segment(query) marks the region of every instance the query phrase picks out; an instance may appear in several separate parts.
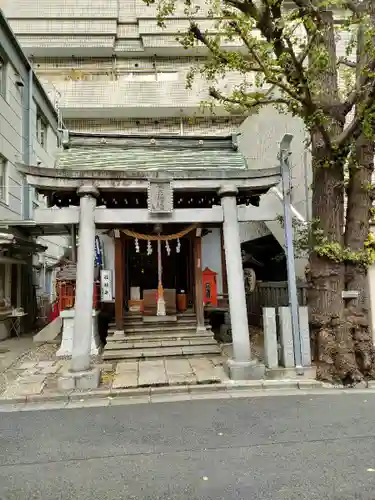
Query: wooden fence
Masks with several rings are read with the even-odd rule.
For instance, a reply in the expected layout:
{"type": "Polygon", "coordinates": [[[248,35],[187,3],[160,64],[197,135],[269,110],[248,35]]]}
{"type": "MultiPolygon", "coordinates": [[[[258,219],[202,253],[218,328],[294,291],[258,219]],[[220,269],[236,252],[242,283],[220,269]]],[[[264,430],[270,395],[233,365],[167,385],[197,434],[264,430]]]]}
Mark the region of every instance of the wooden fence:
{"type": "MultiPolygon", "coordinates": [[[[262,323],[262,307],[275,307],[288,306],[289,302],[288,293],[288,284],[285,280],[281,282],[258,282],[255,288],[254,292],[247,294],[247,306],[249,322],[251,325],[258,326],[262,323]]],[[[299,305],[303,306],[307,305],[307,284],[301,282],[297,284],[297,289],[299,305]]]]}
{"type": "MultiPolygon", "coordinates": [[[[260,326],[262,323],[262,307],[275,307],[288,306],[289,302],[288,295],[288,285],[286,281],[281,281],[279,282],[257,282],[255,289],[252,293],[247,293],[247,307],[249,324],[255,326],[260,326]]],[[[299,282],[297,285],[298,298],[300,306],[307,306],[307,284],[304,282],[299,282]]],[[[228,306],[227,297],[222,296],[221,303],[222,307],[228,306]]]]}

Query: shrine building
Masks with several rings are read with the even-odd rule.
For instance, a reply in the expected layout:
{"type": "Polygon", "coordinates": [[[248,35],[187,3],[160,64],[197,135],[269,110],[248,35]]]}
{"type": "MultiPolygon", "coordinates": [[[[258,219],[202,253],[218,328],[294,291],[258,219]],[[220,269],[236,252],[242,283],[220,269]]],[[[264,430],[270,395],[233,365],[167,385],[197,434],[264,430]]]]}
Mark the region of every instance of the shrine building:
{"type": "MultiPolygon", "coordinates": [[[[64,131],[63,151],[58,153],[54,168],[19,164],[18,168],[26,175],[28,183],[47,199],[47,208],[35,208],[34,218],[29,227],[31,234],[38,236],[72,234],[73,254],[77,243],[76,282],[74,308],[60,312],[70,329],[64,327],[61,355],[72,355],[72,371],[81,372],[90,369],[90,355],[99,347],[96,332],[97,311],[93,307],[94,290],[101,285],[98,300],[113,316],[115,327],[112,337],[118,341],[124,338],[124,322],[133,314],[145,322],[170,323],[170,330],[185,313],[194,322],[196,334],[212,335],[205,324],[204,305],[216,305],[221,294],[228,293],[233,341],[233,358],[228,363],[228,372],[233,379],[253,378],[254,365],[251,357],[239,229],[241,222],[265,220],[265,216],[258,207],[260,197],[280,181],[279,167],[253,170],[238,149],[237,136],[142,136],[64,131]]],[[[105,349],[104,357],[111,360],[111,353],[105,349]]],[[[112,358],[122,354],[112,349],[112,358]]]]}

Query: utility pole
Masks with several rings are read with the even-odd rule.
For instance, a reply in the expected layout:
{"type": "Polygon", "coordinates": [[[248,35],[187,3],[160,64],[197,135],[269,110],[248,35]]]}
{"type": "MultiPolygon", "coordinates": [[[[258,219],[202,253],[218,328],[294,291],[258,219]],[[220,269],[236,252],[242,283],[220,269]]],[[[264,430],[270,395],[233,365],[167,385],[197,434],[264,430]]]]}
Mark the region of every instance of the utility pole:
{"type": "Polygon", "coordinates": [[[282,178],[283,199],[284,213],[284,229],[287,265],[288,287],[289,305],[291,313],[292,335],[293,333],[295,362],[297,374],[303,375],[301,343],[299,323],[299,308],[295,268],[292,216],[291,211],[291,194],[290,189],[291,187],[289,158],[291,154],[290,147],[293,137],[291,134],[285,134],[282,139],[280,145],[279,156],[282,178]]]}

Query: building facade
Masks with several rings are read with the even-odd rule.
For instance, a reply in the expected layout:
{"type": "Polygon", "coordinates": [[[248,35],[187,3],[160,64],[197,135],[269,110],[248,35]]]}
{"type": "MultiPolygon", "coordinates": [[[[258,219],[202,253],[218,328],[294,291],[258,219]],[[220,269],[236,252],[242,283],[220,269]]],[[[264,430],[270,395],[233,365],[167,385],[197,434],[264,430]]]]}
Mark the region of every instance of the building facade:
{"type": "Polygon", "coordinates": [[[9,307],[23,307],[30,312],[30,318],[38,296],[44,296],[47,290],[52,290],[53,273],[45,269],[56,263],[63,253],[66,245],[66,238],[57,237],[48,241],[41,236],[38,240],[29,237],[26,221],[31,221],[34,209],[44,204],[43,198],[37,195],[34,189],[27,184],[25,178],[16,167],[16,163],[21,161],[30,164],[39,164],[47,167],[53,164],[56,152],[59,146],[57,114],[44,89],[33,71],[31,66],[4,17],[0,11],[0,33],[1,37],[0,56],[0,231],[0,298],[6,302],[9,307]],[[42,269],[40,274],[47,277],[44,281],[38,279],[38,268],[42,269]],[[15,221],[21,223],[17,229],[12,225],[15,221]]]}
{"type": "MultiPolygon", "coordinates": [[[[38,0],[36,7],[25,0],[1,0],[3,8],[22,46],[31,60],[35,71],[43,83],[52,101],[58,106],[66,128],[73,131],[99,133],[200,135],[226,135],[237,131],[242,134],[239,138],[240,149],[253,168],[267,168],[276,165],[279,140],[286,132],[294,134],[292,172],[293,192],[296,214],[305,217],[308,200],[305,186],[310,186],[303,169],[306,162],[303,124],[298,120],[278,113],[272,108],[262,110],[259,115],[248,117],[228,115],[222,107],[216,106],[214,113],[202,108],[202,102],[208,99],[208,83],[197,76],[190,91],[186,89],[186,74],[192,66],[201,64],[208,52],[201,45],[189,50],[184,49],[175,38],[187,25],[186,15],[178,10],[174,18],[167,20],[165,28],[157,27],[156,6],[148,6],[141,0],[92,0],[55,0],[52,5],[46,0],[38,0]]],[[[284,242],[283,229],[277,221],[266,221],[265,223],[241,224],[241,238],[243,242],[271,235],[283,246],[284,242]]],[[[279,186],[262,199],[263,206],[274,211],[276,215],[283,215],[279,186]]],[[[243,81],[243,77],[235,73],[227,75],[218,86],[226,93],[243,81]]],[[[201,21],[203,28],[215,31],[212,21],[207,18],[201,21]]],[[[239,50],[239,42],[232,41],[225,46],[229,50],[239,50]]],[[[298,264],[298,274],[303,278],[305,261],[298,264]]],[[[205,15],[205,2],[201,1],[201,15],[205,15]]],[[[247,84],[252,85],[252,81],[247,76],[247,84]]],[[[203,255],[210,255],[208,249],[203,255]]]]}

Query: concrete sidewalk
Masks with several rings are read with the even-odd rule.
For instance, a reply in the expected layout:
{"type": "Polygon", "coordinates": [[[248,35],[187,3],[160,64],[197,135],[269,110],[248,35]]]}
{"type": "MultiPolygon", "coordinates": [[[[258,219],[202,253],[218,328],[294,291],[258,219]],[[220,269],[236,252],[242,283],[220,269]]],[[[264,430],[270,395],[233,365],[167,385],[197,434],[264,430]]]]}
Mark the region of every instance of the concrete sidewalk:
{"type": "Polygon", "coordinates": [[[232,400],[248,398],[253,400],[259,398],[278,397],[283,398],[291,396],[304,397],[348,395],[356,396],[361,395],[365,400],[375,394],[375,383],[364,389],[351,388],[347,389],[338,389],[331,386],[325,386],[319,382],[306,380],[298,383],[291,381],[272,381],[271,385],[266,381],[253,381],[249,383],[227,383],[215,385],[175,386],[153,387],[112,391],[99,390],[87,392],[72,392],[68,394],[53,394],[47,395],[43,394],[14,399],[0,399],[0,413],[85,408],[107,408],[121,406],[162,403],[186,402],[200,400],[232,400]]]}
{"type": "Polygon", "coordinates": [[[283,394],[287,391],[322,389],[322,384],[313,379],[305,377],[276,380],[259,380],[240,382],[234,382],[228,379],[223,365],[230,353],[230,346],[224,346],[222,356],[193,357],[189,358],[110,362],[103,363],[100,358],[93,360],[93,364],[100,368],[101,372],[100,386],[97,390],[84,392],[78,390],[62,392],[58,391],[58,377],[69,369],[70,360],[57,360],[56,355],[57,345],[49,344],[35,346],[29,338],[14,339],[0,356],[2,370],[0,374],[0,406],[27,405],[57,405],[61,407],[75,405],[79,402],[90,405],[122,404],[136,402],[150,402],[173,399],[208,398],[224,398],[251,392],[265,395],[277,391],[283,394]]]}
{"type": "Polygon", "coordinates": [[[88,391],[72,391],[68,393],[50,393],[32,394],[10,398],[0,398],[0,412],[5,411],[33,410],[87,407],[97,407],[136,404],[195,400],[200,399],[220,399],[282,395],[305,394],[312,392],[327,393],[327,389],[323,389],[321,383],[314,381],[263,381],[262,380],[241,383],[229,381],[224,383],[151,387],[144,387],[132,389],[107,390],[103,389],[88,391]]]}

